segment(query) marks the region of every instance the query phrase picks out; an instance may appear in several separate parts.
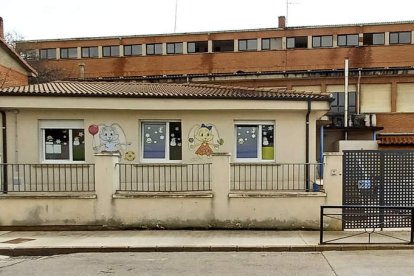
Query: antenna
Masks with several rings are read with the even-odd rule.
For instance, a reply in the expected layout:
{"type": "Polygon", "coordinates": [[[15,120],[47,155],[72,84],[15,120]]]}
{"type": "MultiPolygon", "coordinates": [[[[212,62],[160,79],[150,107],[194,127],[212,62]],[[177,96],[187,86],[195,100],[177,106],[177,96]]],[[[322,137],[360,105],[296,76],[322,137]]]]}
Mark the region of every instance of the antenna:
{"type": "Polygon", "coordinates": [[[286,0],[286,26],[288,25],[289,9],[289,5],[296,4],[300,4],[300,2],[291,2],[288,0],[286,0]]]}
{"type": "Polygon", "coordinates": [[[176,32],[177,20],[177,12],[178,4],[178,0],[176,0],[175,5],[175,13],[174,28],[174,33],[176,32]]]}

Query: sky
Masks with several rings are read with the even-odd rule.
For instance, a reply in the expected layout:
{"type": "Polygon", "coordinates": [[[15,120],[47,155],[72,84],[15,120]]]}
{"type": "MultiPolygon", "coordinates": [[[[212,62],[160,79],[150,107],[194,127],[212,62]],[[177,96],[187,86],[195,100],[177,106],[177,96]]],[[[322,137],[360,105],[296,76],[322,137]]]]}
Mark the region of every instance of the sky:
{"type": "Polygon", "coordinates": [[[117,1],[101,0],[72,0],[68,1],[54,0],[0,0],[0,15],[3,19],[5,32],[15,32],[29,40],[42,39],[113,36],[174,33],[174,26],[176,21],[175,33],[267,28],[277,27],[279,16],[287,14],[287,1],[289,1],[288,18],[288,26],[304,26],[407,21],[414,20],[414,1],[410,0],[204,0],[121,0],[117,1]],[[177,19],[175,22],[175,14],[176,2],[177,1],[177,19]]]}

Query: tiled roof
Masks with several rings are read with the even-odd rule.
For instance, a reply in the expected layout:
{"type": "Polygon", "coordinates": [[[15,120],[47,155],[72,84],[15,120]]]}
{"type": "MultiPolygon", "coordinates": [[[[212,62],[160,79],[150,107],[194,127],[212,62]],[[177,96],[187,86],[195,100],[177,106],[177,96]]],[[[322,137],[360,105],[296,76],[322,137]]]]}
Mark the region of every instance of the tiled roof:
{"type": "Polygon", "coordinates": [[[24,86],[7,88],[0,90],[0,96],[72,96],[95,97],[119,97],[142,98],[189,98],[212,99],[241,99],[264,100],[269,100],[328,101],[332,100],[330,94],[292,91],[284,89],[274,89],[235,87],[205,84],[177,84],[155,83],[121,82],[73,82],[60,81],[54,82],[24,86]]]}
{"type": "Polygon", "coordinates": [[[8,45],[4,39],[0,37],[0,47],[4,49],[7,53],[8,52],[10,56],[14,59],[21,65],[25,68],[27,72],[33,75],[37,75],[37,74],[36,70],[27,63],[15,50],[8,45]]]}
{"type": "Polygon", "coordinates": [[[378,144],[383,145],[414,145],[414,134],[395,134],[393,135],[379,135],[378,138],[378,144]]]}

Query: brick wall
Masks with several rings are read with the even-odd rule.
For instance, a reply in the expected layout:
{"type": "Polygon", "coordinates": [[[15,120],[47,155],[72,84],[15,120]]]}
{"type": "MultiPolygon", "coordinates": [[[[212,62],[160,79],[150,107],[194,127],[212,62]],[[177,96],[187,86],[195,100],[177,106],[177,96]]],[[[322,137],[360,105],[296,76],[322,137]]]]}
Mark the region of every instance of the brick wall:
{"type": "Polygon", "coordinates": [[[393,114],[377,114],[377,125],[380,126],[384,127],[383,133],[414,133],[414,113],[397,113],[393,114]]]}
{"type": "Polygon", "coordinates": [[[28,83],[28,76],[21,73],[13,70],[10,68],[0,66],[0,88],[5,88],[14,86],[18,86],[27,85],[28,83]]]}

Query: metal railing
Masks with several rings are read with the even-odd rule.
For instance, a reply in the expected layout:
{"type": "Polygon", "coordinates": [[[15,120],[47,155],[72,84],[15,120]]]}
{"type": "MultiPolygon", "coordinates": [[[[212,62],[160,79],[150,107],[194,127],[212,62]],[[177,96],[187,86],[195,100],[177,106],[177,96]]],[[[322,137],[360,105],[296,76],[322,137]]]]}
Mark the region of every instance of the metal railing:
{"type": "Polygon", "coordinates": [[[90,192],[95,191],[95,164],[4,164],[4,163],[0,165],[0,174],[1,183],[0,192],[5,194],[15,192],[26,192],[30,193],[43,192],[90,192]]]}
{"type": "Polygon", "coordinates": [[[414,244],[414,206],[375,206],[343,205],[335,206],[320,206],[320,244],[346,243],[350,244],[365,243],[403,243],[414,244]],[[343,226],[347,223],[355,223],[359,225],[359,228],[348,232],[344,232],[343,235],[338,235],[338,231],[334,231],[333,237],[327,238],[324,227],[326,223],[332,225],[337,224],[343,226]],[[407,238],[407,231],[381,231],[389,225],[392,225],[394,221],[401,225],[401,220],[410,230],[407,238]]]}
{"type": "Polygon", "coordinates": [[[200,191],[211,191],[211,164],[123,164],[119,163],[119,187],[118,191],[145,192],[177,192],[200,191]]]}
{"type": "Polygon", "coordinates": [[[308,164],[304,163],[281,163],[277,164],[243,163],[238,163],[236,164],[231,164],[231,190],[234,191],[311,191],[314,183],[319,179],[319,169],[321,164],[317,163],[308,164]]]}

